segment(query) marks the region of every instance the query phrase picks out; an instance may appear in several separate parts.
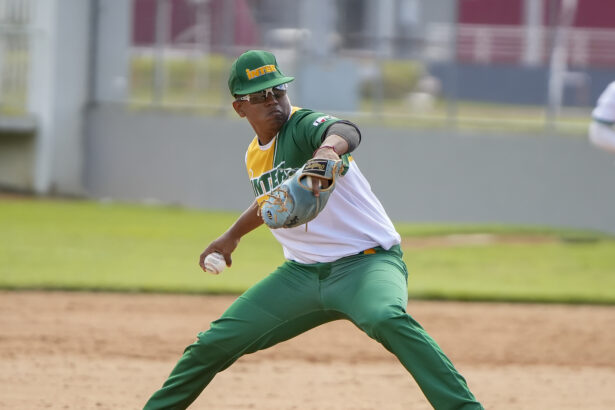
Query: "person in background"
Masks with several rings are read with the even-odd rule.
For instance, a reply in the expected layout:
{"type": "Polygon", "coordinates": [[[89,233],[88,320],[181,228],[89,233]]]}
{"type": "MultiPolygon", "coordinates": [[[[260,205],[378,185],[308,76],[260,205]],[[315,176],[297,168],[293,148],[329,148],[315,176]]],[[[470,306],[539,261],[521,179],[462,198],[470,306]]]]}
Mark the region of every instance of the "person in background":
{"type": "Polygon", "coordinates": [[[615,153],[615,81],[612,81],[607,87],[600,96],[596,106],[592,112],[592,122],[589,128],[589,139],[594,145],[605,150],[615,153]]]}

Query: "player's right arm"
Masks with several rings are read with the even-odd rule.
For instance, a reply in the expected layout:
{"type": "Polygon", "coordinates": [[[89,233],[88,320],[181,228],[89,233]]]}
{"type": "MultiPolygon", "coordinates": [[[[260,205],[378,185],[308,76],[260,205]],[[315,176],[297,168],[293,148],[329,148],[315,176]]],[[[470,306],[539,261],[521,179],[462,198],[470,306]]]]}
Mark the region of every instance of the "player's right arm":
{"type": "Polygon", "coordinates": [[[205,272],[204,260],[207,255],[214,252],[218,252],[223,255],[227,265],[230,267],[232,263],[231,255],[238,245],[241,238],[264,223],[259,214],[259,207],[256,199],[241,215],[229,229],[214,241],[200,254],[199,265],[205,272]]]}

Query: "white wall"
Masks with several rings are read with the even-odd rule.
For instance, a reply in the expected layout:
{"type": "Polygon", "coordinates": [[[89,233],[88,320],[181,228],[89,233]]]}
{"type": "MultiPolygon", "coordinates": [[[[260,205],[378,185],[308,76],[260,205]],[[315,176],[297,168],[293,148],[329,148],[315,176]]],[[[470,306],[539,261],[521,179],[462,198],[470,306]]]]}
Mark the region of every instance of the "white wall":
{"type": "Polygon", "coordinates": [[[34,188],[39,193],[46,193],[51,191],[72,194],[83,193],[83,186],[84,114],[88,97],[90,35],[90,0],[39,0],[36,6],[32,30],[34,34],[32,42],[30,84],[28,99],[28,111],[38,119],[38,130],[36,138],[34,188]]]}
{"type": "MultiPolygon", "coordinates": [[[[558,135],[490,135],[471,133],[461,135],[444,131],[423,131],[367,126],[358,121],[364,139],[353,156],[394,221],[423,222],[484,222],[571,227],[615,232],[615,160],[612,154],[595,148],[584,138],[568,138],[558,135]]],[[[151,199],[193,207],[242,211],[254,199],[244,164],[245,151],[254,134],[247,121],[236,118],[179,115],[167,112],[129,112],[119,106],[101,105],[90,113],[88,168],[88,193],[94,197],[107,197],[132,201],[151,199]]]]}
{"type": "Polygon", "coordinates": [[[117,1],[99,0],[94,3],[96,8],[97,24],[95,35],[95,65],[93,69],[95,85],[93,99],[97,102],[125,102],[129,85],[129,64],[131,48],[132,10],[132,1],[117,1]]]}

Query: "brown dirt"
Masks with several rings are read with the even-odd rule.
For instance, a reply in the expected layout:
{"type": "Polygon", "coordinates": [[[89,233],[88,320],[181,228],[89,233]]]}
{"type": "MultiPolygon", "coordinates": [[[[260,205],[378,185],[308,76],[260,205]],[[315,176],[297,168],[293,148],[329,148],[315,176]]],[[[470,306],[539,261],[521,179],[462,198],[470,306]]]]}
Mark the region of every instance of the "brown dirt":
{"type": "MultiPolygon", "coordinates": [[[[140,409],[149,395],[161,385],[186,345],[233,301],[234,297],[50,292],[0,292],[0,409],[140,409]]],[[[473,391],[488,409],[615,409],[615,307],[589,306],[417,302],[412,301],[407,309],[432,334],[465,377],[473,391]]],[[[217,377],[191,408],[236,409],[426,409],[430,407],[413,381],[395,358],[349,323],[341,321],[328,324],[268,350],[244,357],[217,377]]]]}

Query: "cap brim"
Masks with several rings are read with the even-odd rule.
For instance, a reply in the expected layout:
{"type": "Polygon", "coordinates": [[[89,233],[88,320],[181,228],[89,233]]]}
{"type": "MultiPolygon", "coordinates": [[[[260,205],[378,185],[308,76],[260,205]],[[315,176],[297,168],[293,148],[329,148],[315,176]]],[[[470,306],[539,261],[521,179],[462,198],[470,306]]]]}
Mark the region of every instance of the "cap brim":
{"type": "Polygon", "coordinates": [[[235,94],[239,95],[243,95],[252,93],[260,91],[265,89],[274,87],[283,84],[291,82],[294,80],[294,77],[289,77],[283,76],[285,77],[280,77],[276,78],[263,82],[261,82],[250,87],[247,87],[241,90],[240,90],[235,94]]]}

